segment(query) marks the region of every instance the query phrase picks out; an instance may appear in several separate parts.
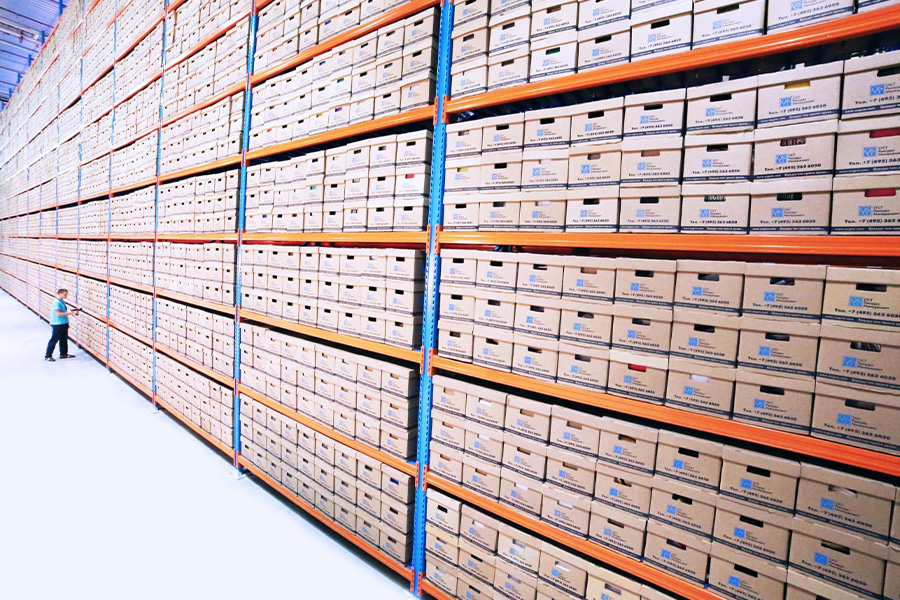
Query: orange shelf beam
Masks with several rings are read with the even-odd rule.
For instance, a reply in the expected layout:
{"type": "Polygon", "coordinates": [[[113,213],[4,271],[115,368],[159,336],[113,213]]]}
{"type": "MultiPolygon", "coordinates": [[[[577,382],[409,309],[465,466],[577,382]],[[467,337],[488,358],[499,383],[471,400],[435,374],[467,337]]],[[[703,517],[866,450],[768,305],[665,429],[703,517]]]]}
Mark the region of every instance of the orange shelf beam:
{"type": "Polygon", "coordinates": [[[165,298],[193,306],[210,310],[231,316],[234,316],[234,306],[205,300],[186,295],[157,288],[155,291],[156,296],[165,298]]]}
{"type": "Polygon", "coordinates": [[[449,596],[442,590],[423,577],[419,581],[419,589],[425,594],[437,600],[456,600],[455,596],[449,596]]]}
{"type": "Polygon", "coordinates": [[[177,411],[165,401],[161,400],[159,396],[155,395],[152,400],[158,405],[164,408],[168,413],[210,444],[231,459],[234,454],[234,450],[230,447],[206,432],[192,422],[186,417],[177,411]]]}
{"type": "Polygon", "coordinates": [[[107,318],[107,324],[114,329],[115,329],[148,346],[153,346],[153,340],[149,338],[145,337],[122,326],[107,318]]]}
{"type": "Polygon", "coordinates": [[[295,233],[243,233],[242,242],[266,242],[303,243],[317,242],[324,243],[352,243],[375,244],[408,244],[423,245],[427,243],[428,237],[427,232],[409,231],[394,231],[390,232],[360,232],[356,233],[348,232],[327,233],[323,232],[295,233]]]}
{"type": "Polygon", "coordinates": [[[216,371],[180,354],[169,348],[161,344],[157,341],[155,347],[157,351],[201,374],[229,388],[234,389],[234,378],[227,376],[216,371]]]}
{"type": "Polygon", "coordinates": [[[239,393],[259,402],[271,409],[300,423],[333,440],[375,459],[413,477],[417,477],[417,470],[416,466],[390,454],[348,437],[302,414],[292,410],[247,387],[240,383],[238,389],[239,393]]]}
{"type": "Polygon", "coordinates": [[[379,354],[385,356],[421,364],[422,358],[421,351],[404,348],[322,329],[288,321],[243,309],[238,312],[241,320],[249,321],[284,329],[306,336],[345,345],[379,354]]]}
{"type": "Polygon", "coordinates": [[[667,424],[747,442],[852,466],[893,476],[900,476],[900,457],[810,437],[769,429],[734,421],[592,391],[557,383],[546,382],[523,376],[435,356],[430,362],[434,368],[520,389],[524,389],[552,397],[667,424]]]}
{"type": "MultiPolygon", "coordinates": [[[[200,174],[220,168],[239,165],[241,162],[241,154],[229,157],[219,159],[200,165],[160,175],[159,180],[161,183],[193,175],[200,174]]],[[[155,183],[155,178],[146,184],[131,186],[131,189],[134,189],[155,183]]],[[[112,190],[115,193],[119,190],[112,190]]]]}
{"type": "Polygon", "coordinates": [[[670,252],[700,252],[829,256],[900,257],[900,241],[897,237],[879,236],[774,236],[697,234],[584,233],[481,232],[442,231],[438,233],[439,243],[443,245],[527,246],[532,247],[613,249],[670,252]]]}
{"type": "Polygon", "coordinates": [[[900,6],[891,6],[876,10],[786,32],[737,41],[590,71],[450,100],[445,104],[447,113],[452,114],[557,94],[709,67],[819,46],[900,28],[900,6]]]}
{"type": "Polygon", "coordinates": [[[256,477],[327,527],[355,546],[385,565],[408,581],[412,581],[413,573],[411,569],[400,564],[361,538],[348,531],[294,494],[285,488],[263,471],[242,456],[238,456],[238,465],[246,469],[256,477]]]}
{"type": "MultiPolygon", "coordinates": [[[[364,23],[352,28],[297,54],[282,62],[252,75],[250,79],[251,85],[255,85],[300,65],[341,45],[359,38],[382,27],[390,25],[424,10],[440,4],[439,0],[412,0],[373,18],[364,23]]],[[[262,8],[272,0],[257,3],[257,9],[262,8]]]]}
{"type": "Polygon", "coordinates": [[[237,242],[237,233],[212,233],[210,234],[202,233],[200,234],[158,234],[156,241],[183,242],[205,242],[209,243],[220,242],[237,242]]]}
{"type": "Polygon", "coordinates": [[[489,513],[514,523],[529,532],[550,539],[566,548],[571,549],[626,572],[646,582],[650,583],[689,600],[722,600],[721,596],[656,568],[590,541],[570,534],[541,521],[528,516],[521,512],[475,493],[460,486],[449,482],[428,472],[425,477],[427,485],[437,488],[489,513]]]}
{"type": "Polygon", "coordinates": [[[394,127],[432,119],[434,112],[434,106],[430,105],[383,117],[335,129],[296,140],[274,144],[246,152],[248,160],[266,157],[285,152],[293,151],[335,141],[394,127]]]}

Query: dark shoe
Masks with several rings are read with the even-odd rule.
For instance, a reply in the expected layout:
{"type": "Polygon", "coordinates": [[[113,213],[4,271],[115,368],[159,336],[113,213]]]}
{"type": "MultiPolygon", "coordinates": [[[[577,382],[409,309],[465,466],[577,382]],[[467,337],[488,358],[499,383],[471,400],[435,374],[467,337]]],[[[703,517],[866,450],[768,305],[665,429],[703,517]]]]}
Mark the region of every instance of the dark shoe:
{"type": "Polygon", "coordinates": [[[69,354],[64,354],[66,355],[61,355],[60,358],[63,359],[75,358],[77,356],[69,354]]]}
{"type": "Polygon", "coordinates": [[[55,362],[56,360],[52,357],[45,357],[45,361],[51,362],[55,362]]]}

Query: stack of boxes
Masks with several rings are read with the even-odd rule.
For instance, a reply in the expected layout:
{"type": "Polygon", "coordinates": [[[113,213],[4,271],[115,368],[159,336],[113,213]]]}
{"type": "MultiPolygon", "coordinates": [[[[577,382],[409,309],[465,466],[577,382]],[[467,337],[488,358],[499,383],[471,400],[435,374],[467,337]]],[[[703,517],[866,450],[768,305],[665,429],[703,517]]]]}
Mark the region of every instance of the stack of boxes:
{"type": "MultiPolygon", "coordinates": [[[[148,242],[140,243],[118,242],[110,242],[109,247],[109,258],[108,265],[109,277],[114,280],[146,286],[153,286],[154,278],[154,244],[148,242]]],[[[104,254],[103,267],[103,277],[106,272],[106,259],[104,254]]],[[[79,245],[80,259],[84,258],[83,251],[79,245]]],[[[78,267],[83,270],[82,262],[78,267]]],[[[80,242],[81,246],[86,242],[80,242]]]]}
{"type": "Polygon", "coordinates": [[[241,383],[286,408],[321,423],[324,427],[405,460],[414,458],[416,450],[419,377],[415,369],[391,362],[364,358],[352,352],[245,323],[242,327],[241,348],[241,383]]]}
{"type": "MultiPolygon", "coordinates": [[[[101,281],[94,279],[80,276],[78,279],[77,292],[73,290],[73,297],[77,305],[98,318],[106,314],[107,300],[107,286],[105,281],[101,281]]],[[[54,295],[57,290],[53,290],[54,295]]]]}
{"type": "MultiPolygon", "coordinates": [[[[160,81],[156,80],[115,108],[115,127],[113,131],[113,145],[118,145],[132,138],[139,133],[156,127],[159,121],[159,105],[160,81]]],[[[154,175],[155,173],[155,160],[154,162],[154,175]]]]}
{"type": "Polygon", "coordinates": [[[152,185],[120,196],[112,197],[109,202],[109,226],[111,234],[135,234],[152,235],[154,231],[155,207],[156,190],[152,185]]]}
{"type": "Polygon", "coordinates": [[[157,289],[185,295],[221,304],[233,306],[235,302],[234,293],[234,284],[235,246],[231,244],[213,243],[203,244],[157,243],[156,248],[156,259],[155,268],[157,289]]]}
{"type": "Polygon", "coordinates": [[[892,426],[900,375],[892,358],[898,353],[896,307],[900,301],[900,272],[888,270],[760,263],[591,257],[443,250],[438,352],[448,358],[548,381],[805,434],[809,433],[887,452],[900,453],[900,431],[892,426]]]}
{"type": "Polygon", "coordinates": [[[414,478],[378,460],[367,453],[350,448],[328,436],[316,431],[261,403],[241,397],[241,455],[294,495],[321,519],[333,522],[402,565],[407,564],[412,557],[414,504],[414,478]]]}
{"type": "MultiPolygon", "coordinates": [[[[107,257],[113,255],[108,250],[106,242],[88,241],[81,241],[77,243],[77,254],[72,255],[77,257],[77,266],[79,271],[85,274],[103,279],[105,279],[107,274],[107,257]]],[[[75,246],[75,241],[70,242],[73,249],[75,246]]]]}
{"type": "Polygon", "coordinates": [[[156,158],[154,152],[158,143],[158,135],[155,131],[144,136],[130,144],[113,152],[111,162],[112,167],[111,186],[115,188],[153,179],[156,173],[156,158]]]}
{"type": "Polygon", "coordinates": [[[422,231],[427,223],[432,133],[424,130],[405,134],[382,136],[327,150],[309,153],[293,159],[263,164],[248,168],[247,203],[247,231],[267,231],[422,231]]]}
{"type": "Polygon", "coordinates": [[[157,315],[156,340],[158,344],[198,364],[213,370],[227,377],[232,377],[234,373],[234,318],[168,300],[157,299],[157,315]]]}
{"type": "Polygon", "coordinates": [[[430,471],[437,476],[567,532],[735,598],[782,599],[791,572],[799,589],[814,590],[834,584],[849,594],[881,595],[888,558],[887,539],[897,488],[882,482],[680,433],[546,403],[436,375],[435,384],[430,471]]]}
{"type": "Polygon", "coordinates": [[[202,110],[191,114],[162,128],[162,157],[160,163],[161,172],[170,173],[216,160],[236,156],[240,151],[243,105],[243,93],[238,93],[202,110]]]}
{"type": "Polygon", "coordinates": [[[244,245],[241,260],[242,309],[309,326],[406,348],[418,349],[421,345],[421,333],[424,263],[424,252],[417,250],[402,249],[290,247],[257,245],[244,245]]]}
{"type": "MultiPolygon", "coordinates": [[[[153,339],[153,299],[152,295],[111,284],[109,288],[109,320],[120,328],[146,339],[153,339]]],[[[105,308],[99,314],[105,312],[105,308]]]]}
{"type": "Polygon", "coordinates": [[[236,231],[236,224],[239,169],[233,169],[211,175],[201,175],[182,179],[159,186],[159,198],[157,204],[157,231],[161,233],[228,233],[236,231]]]}
{"type": "MultiPolygon", "coordinates": [[[[116,99],[126,98],[141,88],[150,77],[160,70],[162,66],[162,30],[163,24],[160,24],[137,44],[132,50],[115,64],[116,86],[116,99]]],[[[117,52],[121,48],[128,47],[123,44],[117,43],[117,52]]],[[[158,87],[155,106],[158,112],[158,87]]],[[[152,11],[146,11],[146,15],[152,15],[152,11]]],[[[132,3],[131,5],[141,6],[138,4],[132,3]]]]}
{"type": "MultiPolygon", "coordinates": [[[[113,328],[109,328],[109,364],[136,381],[147,390],[152,389],[152,347],[142,343],[123,332],[113,328]]],[[[102,356],[106,354],[106,348],[102,346],[96,352],[102,356]]]]}

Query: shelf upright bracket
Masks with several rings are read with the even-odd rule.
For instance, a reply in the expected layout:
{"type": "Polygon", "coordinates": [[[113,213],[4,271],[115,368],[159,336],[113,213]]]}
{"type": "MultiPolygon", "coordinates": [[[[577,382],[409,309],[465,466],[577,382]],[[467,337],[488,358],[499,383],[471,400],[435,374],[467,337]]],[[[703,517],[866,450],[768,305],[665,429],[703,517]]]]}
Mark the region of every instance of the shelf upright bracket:
{"type": "MultiPolygon", "coordinates": [[[[426,505],[425,475],[429,461],[429,448],[431,432],[432,384],[431,358],[436,347],[438,308],[439,255],[437,251],[438,232],[443,221],[443,202],[446,155],[446,125],[442,117],[434,120],[428,224],[428,242],[426,258],[426,284],[424,313],[422,329],[423,345],[423,362],[420,380],[417,451],[418,474],[415,495],[415,509],[413,539],[413,594],[421,596],[420,580],[425,572],[425,539],[426,505]]],[[[454,5],[451,1],[441,5],[435,104],[435,116],[444,115],[444,103],[450,92],[450,70],[454,5]]]]}
{"type": "Polygon", "coordinates": [[[251,77],[254,72],[254,60],[258,19],[256,0],[252,0],[248,26],[247,65],[243,103],[241,142],[241,155],[237,209],[237,236],[235,244],[234,293],[234,338],[233,377],[234,381],[233,394],[233,432],[234,468],[241,471],[238,459],[241,449],[241,430],[240,399],[237,385],[240,380],[241,332],[239,317],[242,297],[241,278],[241,270],[242,266],[241,251],[246,220],[247,158],[251,122],[252,96],[251,77]]]}

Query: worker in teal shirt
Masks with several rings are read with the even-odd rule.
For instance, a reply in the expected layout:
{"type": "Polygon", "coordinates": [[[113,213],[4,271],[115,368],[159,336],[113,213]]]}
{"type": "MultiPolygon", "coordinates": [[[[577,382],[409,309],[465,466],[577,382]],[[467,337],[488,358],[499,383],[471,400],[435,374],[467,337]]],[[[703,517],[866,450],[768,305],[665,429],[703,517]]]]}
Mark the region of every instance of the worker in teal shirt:
{"type": "Polygon", "coordinates": [[[52,302],[51,312],[49,322],[52,329],[52,336],[48,343],[45,355],[45,360],[51,362],[56,362],[52,355],[58,342],[60,349],[60,358],[64,359],[71,358],[75,356],[68,354],[68,317],[71,315],[77,315],[81,310],[76,308],[69,311],[65,301],[68,295],[68,290],[64,289],[59,289],[57,293],[57,299],[52,302]]]}

